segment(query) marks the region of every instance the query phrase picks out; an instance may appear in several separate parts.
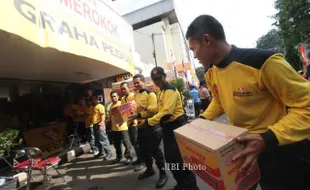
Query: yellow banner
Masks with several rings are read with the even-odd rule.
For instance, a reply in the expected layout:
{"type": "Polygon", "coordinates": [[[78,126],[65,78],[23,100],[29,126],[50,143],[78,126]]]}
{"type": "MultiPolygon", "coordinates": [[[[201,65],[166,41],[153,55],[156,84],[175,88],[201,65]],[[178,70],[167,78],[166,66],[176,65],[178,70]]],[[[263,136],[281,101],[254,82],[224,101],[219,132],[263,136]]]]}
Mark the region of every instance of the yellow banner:
{"type": "Polygon", "coordinates": [[[120,16],[112,10],[100,0],[6,0],[1,3],[0,10],[3,16],[0,17],[0,29],[20,36],[43,47],[48,47],[57,49],[61,51],[95,59],[121,68],[131,73],[134,73],[133,52],[135,52],[134,45],[132,27],[120,16]]]}
{"type": "Polygon", "coordinates": [[[63,149],[64,138],[66,134],[66,124],[64,123],[59,123],[40,128],[30,130],[23,133],[26,142],[29,147],[35,147],[40,148],[40,149],[45,155],[46,156],[50,156],[62,151],[63,149]]]}

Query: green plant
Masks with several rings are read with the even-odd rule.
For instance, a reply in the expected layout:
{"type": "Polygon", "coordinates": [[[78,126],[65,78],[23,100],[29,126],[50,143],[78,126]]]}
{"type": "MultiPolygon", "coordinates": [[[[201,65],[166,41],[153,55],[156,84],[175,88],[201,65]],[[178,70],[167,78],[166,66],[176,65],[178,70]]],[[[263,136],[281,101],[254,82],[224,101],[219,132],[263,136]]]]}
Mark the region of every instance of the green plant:
{"type": "MultiPolygon", "coordinates": [[[[0,156],[3,156],[7,150],[8,150],[13,146],[16,144],[16,140],[19,134],[19,131],[14,129],[7,129],[2,132],[0,132],[0,156]]],[[[23,141],[22,140],[23,139],[18,140],[18,144],[19,144],[23,141]]]]}
{"type": "Polygon", "coordinates": [[[175,79],[170,82],[171,84],[177,88],[180,93],[182,98],[183,106],[186,107],[187,105],[187,100],[191,99],[190,98],[190,96],[188,88],[186,88],[186,86],[183,80],[184,79],[179,78],[177,79],[175,79]]]}

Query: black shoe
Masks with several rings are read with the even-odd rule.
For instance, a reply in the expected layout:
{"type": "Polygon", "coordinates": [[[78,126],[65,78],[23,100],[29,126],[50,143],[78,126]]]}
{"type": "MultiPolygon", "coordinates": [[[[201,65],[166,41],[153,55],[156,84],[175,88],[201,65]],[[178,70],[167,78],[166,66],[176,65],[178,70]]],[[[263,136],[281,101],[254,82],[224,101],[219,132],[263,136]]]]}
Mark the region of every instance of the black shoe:
{"type": "Polygon", "coordinates": [[[141,163],[141,161],[137,159],[136,161],[132,162],[132,165],[140,165],[141,163]]]}
{"type": "Polygon", "coordinates": [[[152,176],[155,175],[155,171],[152,169],[150,170],[148,169],[137,177],[139,178],[137,179],[141,180],[152,176]]]}
{"type": "Polygon", "coordinates": [[[132,163],[132,159],[128,158],[124,161],[126,162],[124,163],[126,166],[131,164],[132,163]]]}
{"type": "Polygon", "coordinates": [[[95,154],[94,158],[98,158],[104,155],[102,154],[104,153],[100,153],[96,155],[95,154]]]}
{"type": "Polygon", "coordinates": [[[110,153],[106,155],[104,159],[107,160],[108,160],[112,157],[112,153],[110,153]]]}
{"type": "Polygon", "coordinates": [[[144,164],[142,164],[138,165],[136,168],[135,166],[134,172],[137,172],[142,170],[146,168],[144,164]]]}
{"type": "Polygon", "coordinates": [[[159,179],[156,184],[156,188],[160,188],[164,187],[168,180],[168,176],[165,174],[161,174],[159,179]]]}
{"type": "Polygon", "coordinates": [[[113,163],[116,164],[120,162],[121,160],[122,159],[118,158],[114,160],[113,163]]]}

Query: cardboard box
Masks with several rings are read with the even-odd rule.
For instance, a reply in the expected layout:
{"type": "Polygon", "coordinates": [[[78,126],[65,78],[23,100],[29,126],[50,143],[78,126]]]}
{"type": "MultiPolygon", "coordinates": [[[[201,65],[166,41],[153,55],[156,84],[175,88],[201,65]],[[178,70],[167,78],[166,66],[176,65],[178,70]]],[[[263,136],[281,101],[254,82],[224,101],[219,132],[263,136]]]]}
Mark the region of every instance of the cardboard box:
{"type": "Polygon", "coordinates": [[[110,112],[113,117],[114,120],[116,124],[121,124],[125,122],[127,122],[128,119],[135,111],[136,102],[134,101],[133,101],[123,104],[122,105],[111,109],[110,112]]]}
{"type": "Polygon", "coordinates": [[[236,139],[237,137],[246,135],[248,134],[248,130],[241,128],[202,119],[198,119],[175,130],[174,131],[177,142],[184,161],[184,165],[194,172],[199,177],[213,188],[217,190],[246,190],[254,184],[258,182],[260,178],[260,172],[258,166],[256,168],[249,176],[245,172],[241,173],[238,170],[243,160],[239,160],[234,163],[231,160],[232,157],[244,149],[244,145],[240,144],[236,139]]]}

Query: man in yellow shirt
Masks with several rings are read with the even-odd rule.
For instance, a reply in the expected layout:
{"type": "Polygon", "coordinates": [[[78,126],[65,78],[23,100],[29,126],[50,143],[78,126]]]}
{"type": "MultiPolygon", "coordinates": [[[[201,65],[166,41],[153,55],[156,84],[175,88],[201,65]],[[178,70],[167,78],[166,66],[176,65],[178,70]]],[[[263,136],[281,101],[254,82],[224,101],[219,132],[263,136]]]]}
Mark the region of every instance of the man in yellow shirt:
{"type": "MultiPolygon", "coordinates": [[[[140,180],[154,175],[155,173],[153,166],[153,157],[155,160],[155,162],[159,170],[159,179],[156,184],[156,188],[161,188],[165,185],[168,180],[168,177],[165,170],[164,171],[165,163],[164,156],[160,146],[163,136],[161,127],[158,125],[152,127],[140,128],[138,130],[138,137],[139,141],[141,158],[144,161],[147,168],[145,172],[139,175],[140,180]]],[[[139,91],[135,95],[135,100],[138,106],[137,113],[135,117],[139,119],[146,119],[151,117],[158,112],[157,99],[156,94],[145,87],[145,79],[143,75],[138,74],[133,77],[134,86],[139,91]]]]}
{"type": "Polygon", "coordinates": [[[91,99],[92,108],[90,125],[89,127],[90,133],[93,133],[95,141],[95,143],[98,147],[97,146],[99,153],[94,157],[99,157],[104,155],[105,153],[105,159],[110,159],[112,155],[111,153],[109,140],[106,132],[105,119],[105,109],[103,105],[98,102],[98,97],[92,94],[91,99]]]}
{"type": "Polygon", "coordinates": [[[113,137],[114,145],[116,152],[116,159],[113,163],[117,163],[121,161],[122,157],[122,141],[125,148],[125,155],[126,159],[125,161],[125,165],[128,165],[132,163],[131,147],[130,138],[129,136],[127,122],[125,122],[122,124],[116,124],[115,120],[112,114],[111,113],[111,109],[112,109],[121,105],[121,101],[119,101],[119,96],[117,92],[116,91],[112,91],[110,94],[112,102],[112,104],[110,108],[110,113],[112,129],[113,133],[113,137]]]}
{"type": "Polygon", "coordinates": [[[81,98],[79,98],[77,104],[72,106],[73,116],[73,120],[76,125],[77,123],[78,131],[78,135],[81,140],[82,143],[84,143],[87,141],[86,134],[85,122],[86,112],[87,107],[85,101],[85,99],[81,98]]]}
{"type": "Polygon", "coordinates": [[[91,98],[86,101],[86,106],[87,106],[86,110],[87,118],[86,116],[85,121],[87,136],[87,141],[89,142],[91,149],[93,152],[94,156],[98,155],[99,153],[97,146],[95,144],[95,138],[94,134],[92,121],[93,117],[92,112],[93,114],[93,108],[91,104],[91,98]]]}
{"type": "Polygon", "coordinates": [[[206,81],[212,92],[213,98],[208,108],[201,116],[206,119],[213,120],[225,113],[231,124],[240,127],[248,129],[251,134],[244,137],[239,137],[239,141],[246,144],[246,148],[231,159],[234,161],[240,159],[244,160],[239,169],[240,172],[251,173],[258,163],[261,174],[260,186],[265,190],[289,190],[293,189],[304,190],[310,190],[310,148],[308,138],[310,134],[310,83],[300,76],[285,59],[282,54],[266,50],[238,48],[227,43],[223,27],[220,22],[210,15],[200,15],[190,25],[186,35],[190,48],[203,66],[207,68],[213,65],[205,74],[206,81]]]}
{"type": "Polygon", "coordinates": [[[187,123],[187,117],[184,112],[181,96],[177,89],[166,81],[166,74],[163,68],[159,67],[154,67],[151,72],[151,77],[155,85],[160,88],[160,92],[158,94],[158,113],[148,119],[142,120],[138,126],[140,128],[146,127],[147,128],[155,127],[158,125],[162,126],[163,136],[164,150],[166,162],[170,164],[178,167],[178,170],[173,170],[173,168],[164,168],[171,170],[175,179],[177,183],[173,190],[199,190],[196,183],[196,177],[191,171],[184,167],[182,157],[176,141],[173,130],[174,130],[187,123]]]}
{"type": "MultiPolygon", "coordinates": [[[[130,139],[130,141],[134,148],[137,156],[137,160],[132,163],[134,165],[138,165],[135,170],[135,171],[139,171],[143,169],[144,167],[143,163],[141,162],[139,145],[138,142],[138,133],[137,124],[137,120],[133,120],[133,122],[127,122],[128,127],[128,131],[130,139]]],[[[124,95],[121,99],[121,103],[124,104],[135,100],[134,95],[135,97],[135,93],[131,92],[129,86],[127,82],[122,82],[124,83],[121,83],[120,87],[124,95]]]]}

